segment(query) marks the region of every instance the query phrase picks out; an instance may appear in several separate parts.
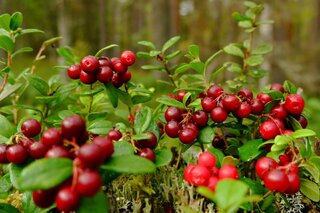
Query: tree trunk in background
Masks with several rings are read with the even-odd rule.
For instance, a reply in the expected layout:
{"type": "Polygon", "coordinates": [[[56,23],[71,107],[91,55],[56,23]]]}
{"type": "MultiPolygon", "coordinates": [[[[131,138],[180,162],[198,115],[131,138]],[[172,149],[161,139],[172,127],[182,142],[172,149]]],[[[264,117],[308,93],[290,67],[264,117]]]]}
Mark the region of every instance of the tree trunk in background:
{"type": "Polygon", "coordinates": [[[170,20],[171,18],[170,25],[170,34],[171,36],[175,36],[180,34],[180,19],[179,8],[180,0],[170,0],[170,20]]]}
{"type": "Polygon", "coordinates": [[[101,48],[107,45],[106,38],[106,9],[105,0],[99,0],[99,48],[101,48]]]}
{"type": "Polygon", "coordinates": [[[170,35],[170,9],[168,0],[152,0],[152,14],[151,12],[152,18],[152,40],[155,44],[159,46],[163,44],[165,41],[169,39],[170,35]]]}

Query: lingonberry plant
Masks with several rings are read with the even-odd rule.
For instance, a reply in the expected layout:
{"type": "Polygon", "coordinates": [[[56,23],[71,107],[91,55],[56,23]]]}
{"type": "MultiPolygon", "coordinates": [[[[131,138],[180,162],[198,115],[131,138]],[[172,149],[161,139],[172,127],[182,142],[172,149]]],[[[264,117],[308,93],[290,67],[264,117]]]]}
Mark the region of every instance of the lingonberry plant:
{"type": "Polygon", "coordinates": [[[53,38],[43,42],[33,64],[15,76],[11,70],[17,54],[33,50],[27,46],[16,50],[19,37],[27,33],[44,33],[37,29],[22,29],[22,13],[0,15],[0,47],[6,55],[2,62],[0,73],[3,79],[0,89],[1,108],[0,113],[0,162],[2,166],[0,194],[5,201],[0,207],[8,212],[101,212],[129,211],[125,205],[131,208],[157,212],[190,212],[194,211],[245,212],[275,212],[282,208],[293,211],[307,210],[309,206],[295,207],[291,200],[307,200],[319,209],[320,158],[317,154],[319,144],[314,131],[307,129],[308,121],[304,108],[306,104],[300,90],[291,82],[269,84],[261,92],[257,89],[256,80],[268,73],[261,68],[265,55],[273,49],[267,44],[257,45],[253,35],[260,26],[272,22],[259,19],[264,6],[246,0],[247,11],[243,14],[236,12],[233,17],[249,36],[243,43],[230,43],[204,61],[200,54],[200,46],[190,45],[186,52],[172,49],[179,40],[179,36],[171,38],[159,49],[150,41],[137,42],[150,50],[135,53],[125,49],[118,57],[108,54],[109,48],[121,48],[114,44],[104,47],[95,54],[91,53],[83,57],[75,56],[71,48],[57,47],[58,54],[65,59],[65,66],[56,66],[70,78],[64,83],[59,75],[50,76],[48,82],[37,75],[37,62],[43,58],[45,49],[62,38],[53,38]],[[150,62],[141,69],[161,71],[167,73],[167,81],[159,81],[172,91],[168,94],[163,94],[154,100],[154,88],[146,88],[142,83],[134,83],[130,78],[138,72],[134,62],[138,60],[150,62]],[[232,72],[232,78],[224,82],[219,81],[219,75],[225,71],[232,72]],[[24,101],[30,87],[37,91],[32,100],[24,101]],[[157,101],[157,107],[151,108],[146,102],[157,101]],[[218,56],[226,60],[213,61],[218,56]],[[291,195],[296,199],[287,199],[291,195]]]}

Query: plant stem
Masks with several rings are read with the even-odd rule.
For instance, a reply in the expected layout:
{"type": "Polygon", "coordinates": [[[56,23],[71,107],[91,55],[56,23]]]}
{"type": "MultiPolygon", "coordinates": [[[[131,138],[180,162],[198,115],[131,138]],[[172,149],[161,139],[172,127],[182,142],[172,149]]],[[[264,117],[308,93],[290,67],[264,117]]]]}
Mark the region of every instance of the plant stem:
{"type": "MultiPolygon", "coordinates": [[[[88,115],[91,111],[92,109],[93,100],[93,97],[90,93],[89,100],[88,111],[88,115]]],[[[93,84],[91,84],[90,86],[90,90],[91,92],[93,88],[93,84]]]]}
{"type": "MultiPolygon", "coordinates": [[[[130,117],[130,121],[129,122],[131,127],[132,133],[133,134],[135,133],[134,128],[134,117],[132,113],[132,109],[129,105],[128,107],[128,112],[130,117]]],[[[128,95],[129,94],[128,92],[128,88],[126,83],[125,86],[125,91],[128,95]]]]}
{"type": "Polygon", "coordinates": [[[178,169],[180,162],[181,158],[182,146],[179,147],[179,148],[177,161],[175,167],[177,169],[178,169]]]}

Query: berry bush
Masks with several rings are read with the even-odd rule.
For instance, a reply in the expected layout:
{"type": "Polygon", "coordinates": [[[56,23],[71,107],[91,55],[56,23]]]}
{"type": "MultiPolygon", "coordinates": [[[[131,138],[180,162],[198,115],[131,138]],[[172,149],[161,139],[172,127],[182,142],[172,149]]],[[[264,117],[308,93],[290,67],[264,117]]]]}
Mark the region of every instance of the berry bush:
{"type": "Polygon", "coordinates": [[[271,20],[261,20],[260,15],[264,6],[249,1],[245,1],[246,13],[234,12],[233,17],[248,38],[242,42],[228,44],[205,60],[200,55],[200,47],[192,44],[185,50],[174,50],[181,37],[172,37],[159,48],[149,41],[139,41],[141,51],[124,50],[119,56],[110,56],[107,51],[111,48],[123,48],[114,44],[104,47],[94,55],[90,53],[83,57],[76,56],[70,47],[57,47],[57,53],[65,59],[65,66],[55,66],[69,79],[65,83],[61,75],[52,75],[47,81],[36,74],[37,63],[45,57],[45,50],[62,38],[58,37],[44,41],[31,66],[17,72],[12,71],[16,55],[32,51],[31,47],[20,47],[19,37],[29,33],[44,33],[40,30],[22,28],[23,15],[19,12],[0,15],[0,47],[4,56],[1,60],[0,111],[0,154],[1,172],[0,183],[1,209],[5,212],[212,212],[296,212],[319,211],[320,192],[319,188],[320,172],[319,142],[314,131],[309,128],[303,92],[291,82],[271,83],[261,90],[257,86],[258,80],[266,75],[267,71],[263,69],[264,55],[273,50],[271,45],[257,42],[253,36],[261,24],[272,24],[271,20]],[[138,59],[144,65],[140,68],[167,73],[166,79],[158,82],[171,91],[168,95],[130,79],[140,70],[135,64],[138,59]],[[230,72],[230,78],[221,81],[223,72],[230,72]]]}

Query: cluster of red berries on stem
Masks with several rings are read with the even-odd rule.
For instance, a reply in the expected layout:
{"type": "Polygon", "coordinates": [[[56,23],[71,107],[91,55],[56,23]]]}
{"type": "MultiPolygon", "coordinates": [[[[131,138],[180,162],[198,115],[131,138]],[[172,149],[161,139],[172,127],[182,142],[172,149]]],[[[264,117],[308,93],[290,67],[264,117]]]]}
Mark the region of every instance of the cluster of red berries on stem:
{"type": "Polygon", "coordinates": [[[127,83],[131,78],[131,72],[127,70],[129,66],[133,65],[136,59],[135,54],[131,51],[127,50],[122,52],[119,58],[117,57],[110,58],[106,57],[102,57],[98,58],[94,56],[89,55],[84,57],[79,64],[74,64],[69,67],[67,71],[68,76],[72,79],[80,79],[81,82],[85,84],[92,84],[98,81],[102,83],[112,83],[116,87],[122,87],[123,83],[127,83]]]}
{"type": "Polygon", "coordinates": [[[267,157],[263,157],[259,159],[256,163],[255,168],[256,173],[259,177],[259,178],[263,180],[265,187],[272,191],[289,194],[293,194],[297,193],[300,189],[301,185],[299,175],[299,167],[292,162],[290,162],[288,157],[284,155],[280,155],[280,160],[278,164],[274,159],[267,157]]]}
{"type": "Polygon", "coordinates": [[[225,179],[238,179],[239,175],[237,170],[235,166],[228,164],[223,165],[220,169],[216,166],[216,158],[211,152],[205,151],[200,154],[198,158],[198,165],[190,164],[185,168],[184,173],[184,179],[190,184],[196,186],[205,186],[214,191],[215,191],[216,186],[219,181],[225,179]]]}

